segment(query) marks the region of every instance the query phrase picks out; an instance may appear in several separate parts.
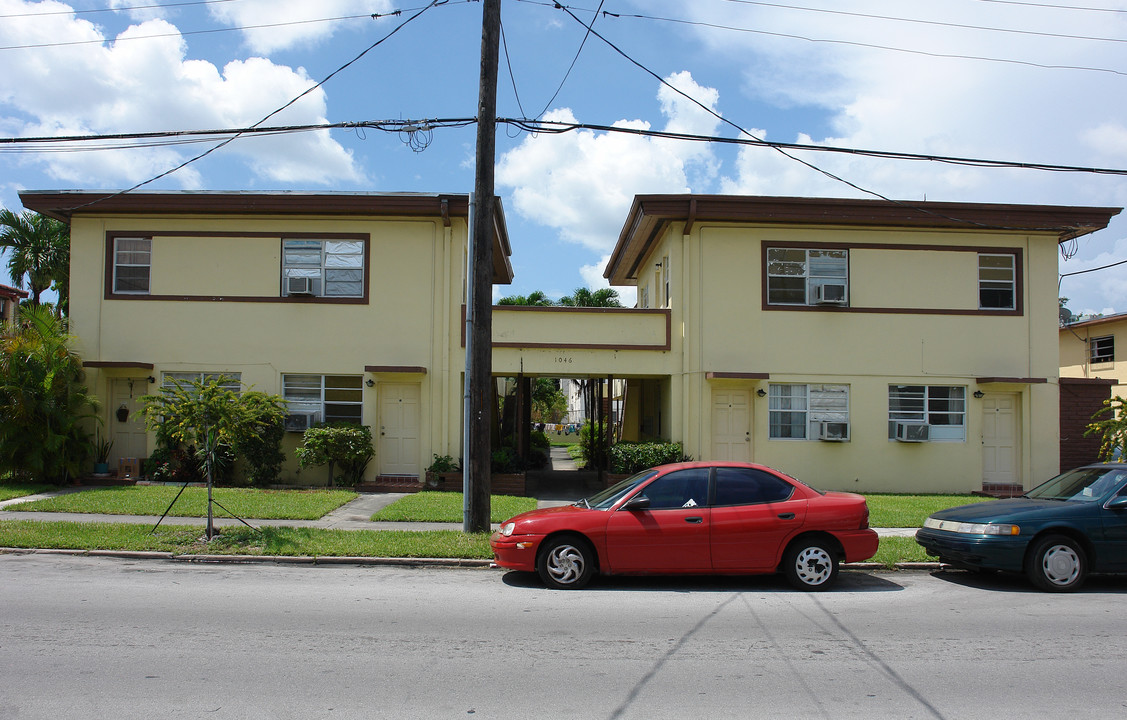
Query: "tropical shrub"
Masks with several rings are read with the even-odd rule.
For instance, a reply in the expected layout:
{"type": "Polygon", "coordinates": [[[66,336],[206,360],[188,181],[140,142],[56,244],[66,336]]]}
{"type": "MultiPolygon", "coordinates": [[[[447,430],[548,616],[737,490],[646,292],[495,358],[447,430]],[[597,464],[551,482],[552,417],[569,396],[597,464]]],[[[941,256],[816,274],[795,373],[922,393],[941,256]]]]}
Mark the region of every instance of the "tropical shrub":
{"type": "Polygon", "coordinates": [[[342,422],[318,425],[306,430],[303,436],[303,444],[295,451],[301,467],[327,465],[329,474],[328,483],[332,487],[336,481],[335,468],[338,464],[342,472],[341,479],[343,484],[353,486],[359,483],[368,463],[374,455],[371,430],[368,426],[358,425],[351,423],[342,422]]]}
{"type": "Polygon", "coordinates": [[[81,359],[70,347],[74,339],[68,332],[66,320],[58,317],[46,306],[27,306],[22,308],[18,322],[5,327],[0,335],[0,473],[9,472],[15,477],[59,484],[65,483],[82,472],[84,462],[94,451],[91,434],[85,429],[93,423],[97,401],[84,384],[84,373],[81,359]]]}
{"type": "Polygon", "coordinates": [[[1116,396],[1108,400],[1103,400],[1103,407],[1092,416],[1092,421],[1083,435],[1101,435],[1101,444],[1098,457],[1105,461],[1127,461],[1127,406],[1127,402],[1122,397],[1116,396]]]}
{"type": "Polygon", "coordinates": [[[621,442],[610,448],[610,472],[618,474],[631,474],[659,465],[692,460],[684,455],[681,443],[637,443],[621,442]]]}

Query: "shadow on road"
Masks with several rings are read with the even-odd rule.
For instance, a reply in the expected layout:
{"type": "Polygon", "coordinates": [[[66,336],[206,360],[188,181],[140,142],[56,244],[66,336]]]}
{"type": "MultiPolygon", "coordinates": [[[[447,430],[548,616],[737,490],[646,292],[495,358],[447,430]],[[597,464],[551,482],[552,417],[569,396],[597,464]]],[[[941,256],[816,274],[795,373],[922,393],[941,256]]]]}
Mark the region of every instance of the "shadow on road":
{"type": "MultiPolygon", "coordinates": [[[[621,576],[597,577],[585,588],[585,592],[612,591],[662,591],[682,593],[735,592],[793,593],[797,591],[789,585],[783,575],[721,576],[707,576],[621,576]]],[[[829,592],[833,593],[850,592],[885,592],[903,590],[902,586],[885,576],[859,571],[842,571],[839,576],[836,584],[829,592]]],[[[503,575],[503,582],[510,587],[544,589],[537,573],[510,571],[503,575]]]]}
{"type": "MultiPolygon", "coordinates": [[[[996,571],[971,571],[947,568],[929,573],[936,579],[970,588],[996,592],[1042,594],[1040,590],[1036,588],[1021,574],[996,571]]],[[[1109,576],[1089,576],[1080,589],[1070,594],[1127,594],[1127,576],[1109,576]]]]}

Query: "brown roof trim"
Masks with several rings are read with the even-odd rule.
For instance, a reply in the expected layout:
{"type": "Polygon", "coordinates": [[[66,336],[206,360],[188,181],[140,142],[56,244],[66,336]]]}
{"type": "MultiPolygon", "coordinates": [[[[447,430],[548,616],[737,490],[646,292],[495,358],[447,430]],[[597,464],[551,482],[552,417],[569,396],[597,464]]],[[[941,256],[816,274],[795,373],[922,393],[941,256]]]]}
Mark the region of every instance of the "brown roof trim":
{"type": "Polygon", "coordinates": [[[83,367],[94,368],[117,369],[134,369],[153,370],[155,364],[136,361],[92,361],[88,360],[83,362],[83,367]]]}
{"type": "Polygon", "coordinates": [[[764,373],[728,372],[706,372],[705,379],[712,380],[734,379],[757,380],[765,380],[770,378],[770,373],[764,373]]]}
{"type": "Polygon", "coordinates": [[[1070,323],[1060,328],[1061,331],[1083,327],[1089,327],[1114,322],[1127,320],[1127,313],[1117,313],[1114,314],[1070,323]]]}
{"type": "Polygon", "coordinates": [[[1048,382],[1048,378],[1038,377],[1028,377],[1024,378],[1018,377],[980,377],[976,379],[976,383],[980,385],[987,384],[1044,384],[1048,382]]]}
{"type": "Polygon", "coordinates": [[[925,228],[1033,232],[1055,235],[1060,242],[1104,228],[1122,208],[938,202],[892,202],[883,200],[709,195],[687,195],[637,195],[604,272],[613,285],[636,284],[638,266],[670,223],[691,221],[694,226],[704,222],[716,222],[863,227],[925,228]]]}
{"type": "MultiPolygon", "coordinates": [[[[66,190],[62,191],[26,191],[18,193],[24,208],[69,223],[75,215],[169,215],[174,214],[207,215],[277,215],[435,217],[448,226],[450,217],[469,218],[470,200],[468,194],[380,193],[228,192],[224,191],[136,192],[122,193],[66,190]]],[[[496,198],[494,232],[494,283],[511,284],[514,275],[510,260],[511,250],[501,198],[496,198]]]]}
{"type": "Polygon", "coordinates": [[[25,299],[29,297],[29,292],[6,285],[0,283],[0,296],[15,300],[16,299],[25,299]]]}
{"type": "Polygon", "coordinates": [[[427,368],[422,366],[365,366],[364,371],[370,373],[401,374],[427,374],[427,368]]]}
{"type": "Polygon", "coordinates": [[[1114,379],[1096,378],[1087,378],[1059,377],[1059,384],[1064,385],[1099,385],[1110,386],[1118,384],[1118,381],[1114,379]]]}

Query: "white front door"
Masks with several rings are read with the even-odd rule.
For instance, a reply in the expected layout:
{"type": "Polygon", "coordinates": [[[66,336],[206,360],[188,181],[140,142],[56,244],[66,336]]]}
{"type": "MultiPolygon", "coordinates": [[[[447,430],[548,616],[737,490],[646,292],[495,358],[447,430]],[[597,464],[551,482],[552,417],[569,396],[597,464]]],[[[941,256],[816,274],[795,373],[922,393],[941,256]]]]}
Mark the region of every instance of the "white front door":
{"type": "Polygon", "coordinates": [[[1019,395],[1010,393],[990,393],[983,398],[983,427],[982,436],[983,458],[983,483],[1015,484],[1019,486],[1022,482],[1019,466],[1020,448],[1020,432],[1019,395]]]}
{"type": "Polygon", "coordinates": [[[751,445],[750,408],[750,391],[745,389],[713,391],[712,418],[712,461],[749,461],[751,445]]]}
{"type": "Polygon", "coordinates": [[[420,476],[419,460],[420,406],[421,385],[413,384],[380,384],[378,388],[380,400],[379,475],[403,475],[420,476]]]}
{"type": "Polygon", "coordinates": [[[114,442],[109,457],[109,464],[112,471],[117,469],[121,458],[133,458],[142,459],[147,457],[147,438],[141,404],[138,399],[149,392],[149,386],[145,378],[111,379],[111,400],[107,415],[107,426],[102,433],[114,442]]]}

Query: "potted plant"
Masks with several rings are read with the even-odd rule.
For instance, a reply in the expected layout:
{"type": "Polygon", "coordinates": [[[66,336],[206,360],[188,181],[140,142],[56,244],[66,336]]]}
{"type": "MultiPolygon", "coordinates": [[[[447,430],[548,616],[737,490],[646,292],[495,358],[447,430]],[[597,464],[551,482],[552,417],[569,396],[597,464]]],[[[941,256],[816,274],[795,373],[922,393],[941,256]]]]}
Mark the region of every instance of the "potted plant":
{"type": "Polygon", "coordinates": [[[104,438],[98,433],[95,444],[95,460],[93,474],[100,476],[105,476],[109,475],[108,457],[113,445],[113,441],[104,438]]]}
{"type": "Polygon", "coordinates": [[[435,453],[433,462],[425,470],[425,490],[445,490],[449,479],[454,478],[460,483],[461,470],[457,461],[449,455],[440,456],[435,453]]]}

